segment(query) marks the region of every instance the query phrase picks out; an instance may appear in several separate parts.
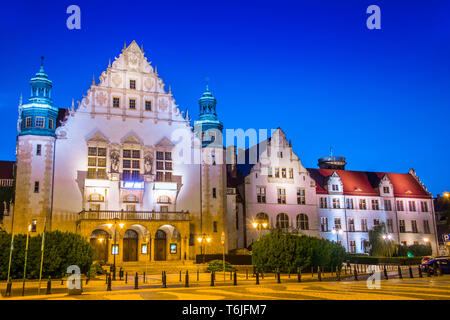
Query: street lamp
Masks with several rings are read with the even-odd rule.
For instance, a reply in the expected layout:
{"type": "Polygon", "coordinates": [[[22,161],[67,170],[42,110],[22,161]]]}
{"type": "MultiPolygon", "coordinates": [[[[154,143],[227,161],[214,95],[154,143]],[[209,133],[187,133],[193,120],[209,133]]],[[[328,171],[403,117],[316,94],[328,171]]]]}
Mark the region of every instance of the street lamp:
{"type": "Polygon", "coordinates": [[[340,238],[338,238],[340,233],[341,236],[343,234],[343,230],[341,229],[335,229],[335,227],[332,231],[332,234],[336,234],[336,243],[340,242],[339,241],[338,239],[340,238]]]}
{"type": "Polygon", "coordinates": [[[444,192],[443,195],[444,197],[449,198],[450,197],[450,193],[448,192],[444,192]]]}
{"type": "Polygon", "coordinates": [[[22,296],[24,296],[25,284],[26,275],[27,261],[28,252],[29,242],[29,238],[31,230],[31,224],[28,225],[26,242],[25,255],[24,268],[23,279],[22,296]]]}
{"type": "Polygon", "coordinates": [[[385,240],[392,240],[392,235],[389,234],[385,234],[381,237],[385,240]]]}
{"type": "MultiPolygon", "coordinates": [[[[114,226],[113,233],[114,231],[113,247],[112,245],[113,251],[112,249],[113,257],[113,280],[116,280],[116,255],[117,255],[119,251],[117,247],[117,253],[116,250],[116,232],[117,222],[117,218],[114,218],[114,226]]],[[[119,222],[119,226],[121,229],[123,228],[125,224],[121,222],[120,224],[119,222]]],[[[113,226],[110,222],[108,225],[107,223],[108,228],[110,228],[113,226]]]]}
{"type": "Polygon", "coordinates": [[[203,263],[205,263],[205,257],[206,247],[206,243],[209,243],[211,240],[211,238],[205,234],[203,234],[197,238],[197,241],[201,244],[201,248],[203,259],[203,263]],[[204,246],[204,250],[203,248],[204,246]]]}
{"type": "Polygon", "coordinates": [[[254,220],[252,223],[252,227],[257,230],[258,230],[258,238],[260,238],[261,237],[261,233],[262,229],[267,229],[268,225],[267,221],[266,220],[262,220],[258,219],[259,220],[254,220]]]}

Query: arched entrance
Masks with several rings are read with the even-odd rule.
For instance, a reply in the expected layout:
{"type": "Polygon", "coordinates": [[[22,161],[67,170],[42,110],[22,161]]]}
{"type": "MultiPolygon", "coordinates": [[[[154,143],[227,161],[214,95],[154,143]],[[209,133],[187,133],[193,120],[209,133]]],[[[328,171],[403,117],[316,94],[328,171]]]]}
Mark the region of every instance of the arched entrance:
{"type": "Polygon", "coordinates": [[[167,245],[167,237],[166,233],[162,230],[158,230],[155,235],[155,261],[163,261],[167,259],[166,251],[167,245]]]}
{"type": "Polygon", "coordinates": [[[91,234],[90,239],[90,243],[94,250],[94,259],[100,261],[104,263],[106,263],[108,259],[109,234],[105,231],[100,229],[95,229],[91,234]]]}
{"type": "Polygon", "coordinates": [[[124,262],[129,261],[137,261],[138,259],[138,245],[139,237],[137,232],[133,230],[129,229],[125,232],[123,242],[123,260],[124,262]]]}

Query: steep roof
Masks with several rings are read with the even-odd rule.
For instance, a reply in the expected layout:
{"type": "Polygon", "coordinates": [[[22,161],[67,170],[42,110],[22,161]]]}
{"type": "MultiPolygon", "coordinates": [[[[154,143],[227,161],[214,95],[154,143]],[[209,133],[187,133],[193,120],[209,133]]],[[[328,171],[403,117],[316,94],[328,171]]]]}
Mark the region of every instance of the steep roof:
{"type": "Polygon", "coordinates": [[[328,194],[326,186],[329,175],[330,177],[335,172],[338,174],[343,184],[344,195],[376,196],[380,196],[379,189],[378,187],[382,178],[386,175],[393,187],[394,197],[417,198],[430,198],[432,197],[412,174],[374,172],[354,171],[308,168],[309,173],[316,183],[316,192],[319,194],[328,194]]]}
{"type": "Polygon", "coordinates": [[[0,161],[0,179],[13,179],[14,177],[14,170],[15,162],[13,161],[0,161]]]}

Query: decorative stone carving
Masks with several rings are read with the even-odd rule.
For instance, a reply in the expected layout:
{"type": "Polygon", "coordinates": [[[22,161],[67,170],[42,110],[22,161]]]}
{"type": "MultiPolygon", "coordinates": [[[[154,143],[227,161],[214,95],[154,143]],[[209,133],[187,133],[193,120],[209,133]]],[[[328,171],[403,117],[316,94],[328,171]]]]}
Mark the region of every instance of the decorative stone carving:
{"type": "Polygon", "coordinates": [[[119,173],[120,165],[120,154],[118,150],[111,150],[110,154],[111,172],[112,173],[119,173]]]}
{"type": "Polygon", "coordinates": [[[145,87],[148,91],[152,90],[154,85],[153,84],[153,80],[151,79],[147,79],[144,81],[144,85],[145,87]]]}
{"type": "Polygon", "coordinates": [[[115,86],[115,87],[119,87],[122,82],[122,78],[118,75],[114,75],[116,76],[113,76],[112,81],[115,86]]]}
{"type": "Polygon", "coordinates": [[[96,97],[97,104],[102,105],[104,105],[107,99],[105,93],[101,92],[99,92],[96,97]]]}
{"type": "Polygon", "coordinates": [[[153,154],[151,153],[146,153],[144,159],[144,173],[145,175],[149,175],[152,174],[153,170],[153,154]]]}
{"type": "Polygon", "coordinates": [[[167,100],[165,99],[161,99],[159,102],[159,107],[161,111],[165,112],[167,110],[168,106],[167,100]]]}

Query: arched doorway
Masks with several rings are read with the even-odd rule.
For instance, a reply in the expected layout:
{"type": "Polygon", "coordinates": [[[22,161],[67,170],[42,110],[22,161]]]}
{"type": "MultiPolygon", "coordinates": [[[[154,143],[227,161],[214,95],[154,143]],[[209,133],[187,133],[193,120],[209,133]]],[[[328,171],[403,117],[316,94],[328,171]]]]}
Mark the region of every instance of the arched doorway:
{"type": "Polygon", "coordinates": [[[166,257],[167,237],[166,233],[162,230],[158,230],[155,235],[155,261],[162,261],[166,260],[167,256],[166,257]]]}
{"type": "Polygon", "coordinates": [[[138,259],[138,243],[139,237],[137,232],[133,230],[129,229],[125,232],[123,242],[123,261],[137,261],[138,259]]]}
{"type": "Polygon", "coordinates": [[[90,243],[94,250],[94,259],[100,261],[104,263],[106,263],[108,259],[108,253],[109,235],[106,231],[98,229],[97,229],[92,232],[92,233],[90,237],[90,243]]]}

